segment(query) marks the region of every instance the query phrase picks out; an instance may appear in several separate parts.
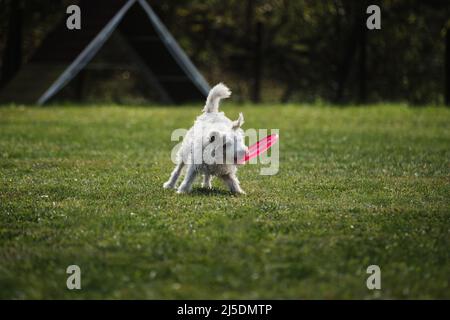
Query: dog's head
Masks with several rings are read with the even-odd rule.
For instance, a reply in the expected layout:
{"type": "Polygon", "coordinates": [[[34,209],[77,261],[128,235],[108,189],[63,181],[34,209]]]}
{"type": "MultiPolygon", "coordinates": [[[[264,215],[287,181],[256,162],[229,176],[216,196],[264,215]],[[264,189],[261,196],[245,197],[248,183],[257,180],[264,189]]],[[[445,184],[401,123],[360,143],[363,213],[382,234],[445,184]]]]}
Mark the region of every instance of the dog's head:
{"type": "Polygon", "coordinates": [[[222,127],[219,129],[214,129],[210,131],[208,135],[206,135],[206,146],[205,150],[208,155],[209,160],[215,164],[239,164],[239,161],[244,158],[248,150],[247,146],[245,144],[244,133],[241,127],[244,123],[244,118],[241,112],[238,119],[232,122],[231,127],[222,127]]]}

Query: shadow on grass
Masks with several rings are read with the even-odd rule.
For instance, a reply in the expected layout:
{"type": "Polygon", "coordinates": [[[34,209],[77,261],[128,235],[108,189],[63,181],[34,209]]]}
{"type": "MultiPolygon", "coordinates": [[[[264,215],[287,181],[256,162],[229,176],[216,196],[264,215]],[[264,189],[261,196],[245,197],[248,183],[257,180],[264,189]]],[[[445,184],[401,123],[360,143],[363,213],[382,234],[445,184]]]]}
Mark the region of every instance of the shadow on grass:
{"type": "Polygon", "coordinates": [[[198,187],[197,188],[193,188],[191,193],[188,195],[197,196],[225,196],[229,197],[230,196],[234,196],[234,194],[229,191],[228,191],[221,189],[210,189],[198,187]]]}

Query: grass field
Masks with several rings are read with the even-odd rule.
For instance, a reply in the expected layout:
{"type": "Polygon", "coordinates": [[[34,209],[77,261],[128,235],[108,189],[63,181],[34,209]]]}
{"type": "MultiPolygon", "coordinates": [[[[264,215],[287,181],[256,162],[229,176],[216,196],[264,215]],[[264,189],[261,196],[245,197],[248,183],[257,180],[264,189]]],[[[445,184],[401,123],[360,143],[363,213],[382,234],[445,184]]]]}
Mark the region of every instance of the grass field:
{"type": "Polygon", "coordinates": [[[280,172],[274,176],[259,176],[260,165],[241,167],[239,174],[246,196],[232,197],[218,181],[214,181],[215,192],[208,193],[197,187],[192,195],[178,195],[161,187],[173,167],[169,157],[172,146],[170,135],[175,128],[190,126],[201,107],[79,107],[71,106],[42,108],[0,107],[0,298],[128,298],[132,299],[203,298],[384,298],[450,298],[450,110],[442,108],[410,108],[403,106],[384,106],[336,108],[299,106],[240,106],[225,104],[223,110],[234,119],[241,109],[246,117],[245,128],[280,128],[280,172]],[[82,290],[69,291],[66,287],[66,266],[78,264],[82,272],[82,290]],[[366,288],[366,267],[373,264],[381,266],[382,289],[371,291],[366,288]]]}

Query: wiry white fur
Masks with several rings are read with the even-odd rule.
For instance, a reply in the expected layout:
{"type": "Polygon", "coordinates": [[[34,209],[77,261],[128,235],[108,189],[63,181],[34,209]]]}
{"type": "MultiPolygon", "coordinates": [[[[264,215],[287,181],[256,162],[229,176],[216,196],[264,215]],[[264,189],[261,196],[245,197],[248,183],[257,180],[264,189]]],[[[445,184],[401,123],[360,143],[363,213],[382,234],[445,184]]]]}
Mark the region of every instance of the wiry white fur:
{"type": "Polygon", "coordinates": [[[233,121],[226,117],[223,112],[219,112],[219,104],[221,99],[227,98],[231,95],[231,91],[224,84],[220,83],[211,89],[207,98],[203,114],[199,116],[184,138],[180,149],[178,152],[178,163],[171,175],[168,181],[164,184],[164,188],[176,188],[176,183],[184,166],[186,166],[186,174],[184,180],[177,189],[177,193],[183,193],[190,192],[193,183],[197,175],[201,172],[204,176],[203,187],[210,189],[212,176],[218,176],[223,180],[232,193],[236,193],[241,194],[245,193],[241,188],[236,175],[237,169],[237,160],[243,157],[248,150],[244,143],[244,135],[241,127],[244,122],[244,118],[241,112],[238,119],[233,121]],[[224,160],[220,153],[224,150],[225,154],[235,155],[233,162],[229,163],[220,162],[220,159],[224,160]],[[209,148],[214,149],[214,153],[210,156],[200,158],[200,162],[195,158],[195,154],[202,156],[205,148],[209,148]],[[215,137],[212,143],[211,136],[215,137]]]}
{"type": "Polygon", "coordinates": [[[205,112],[209,113],[218,112],[219,108],[219,103],[221,99],[227,98],[231,96],[231,92],[229,88],[222,83],[219,83],[211,89],[208,95],[205,106],[203,110],[205,112]]]}

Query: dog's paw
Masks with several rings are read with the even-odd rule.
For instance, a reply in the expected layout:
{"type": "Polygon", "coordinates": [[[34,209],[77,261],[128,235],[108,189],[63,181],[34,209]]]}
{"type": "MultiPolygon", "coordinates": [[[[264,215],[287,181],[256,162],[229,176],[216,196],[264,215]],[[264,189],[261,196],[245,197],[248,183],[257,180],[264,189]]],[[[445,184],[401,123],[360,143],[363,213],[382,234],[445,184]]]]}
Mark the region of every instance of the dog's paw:
{"type": "Polygon", "coordinates": [[[168,181],[164,183],[163,186],[164,189],[175,189],[175,186],[174,185],[169,182],[171,181],[168,181]]]}
{"type": "Polygon", "coordinates": [[[190,192],[190,189],[188,187],[180,186],[177,190],[177,194],[185,194],[190,192]]]}
{"type": "Polygon", "coordinates": [[[244,190],[240,189],[234,192],[233,193],[233,194],[238,195],[246,195],[246,192],[244,190]]]}

